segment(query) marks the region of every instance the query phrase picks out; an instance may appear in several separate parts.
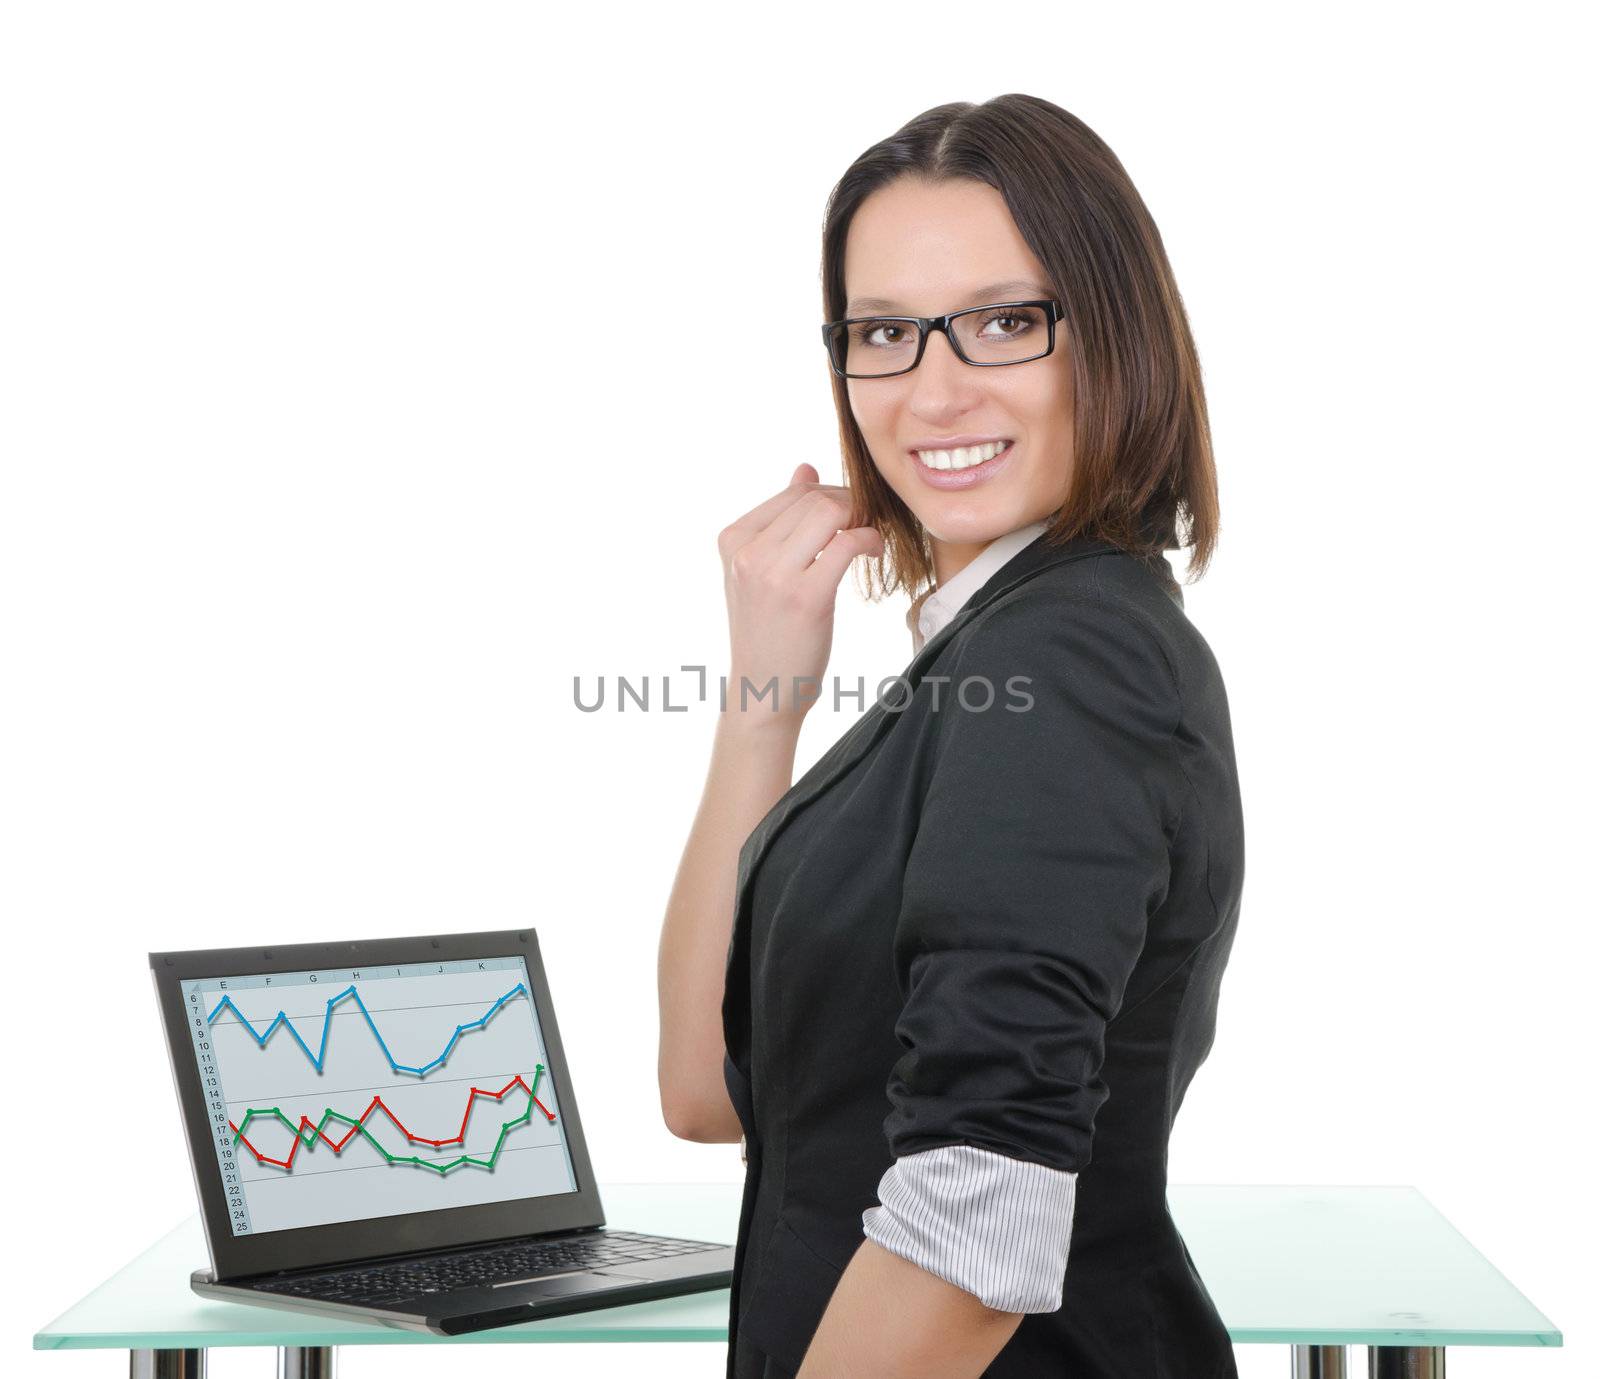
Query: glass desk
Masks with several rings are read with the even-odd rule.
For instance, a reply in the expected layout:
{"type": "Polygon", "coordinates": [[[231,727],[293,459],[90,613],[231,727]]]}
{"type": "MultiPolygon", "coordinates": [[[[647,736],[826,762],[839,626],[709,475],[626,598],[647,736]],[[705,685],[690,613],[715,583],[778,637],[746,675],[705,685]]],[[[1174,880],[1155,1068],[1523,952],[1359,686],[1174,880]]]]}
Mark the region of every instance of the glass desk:
{"type": "MultiPolygon", "coordinates": [[[[1172,1214],[1236,1344],[1288,1344],[1299,1379],[1343,1379],[1347,1345],[1369,1346],[1369,1373],[1379,1379],[1431,1379],[1443,1375],[1445,1346],[1558,1347],[1563,1335],[1415,1189],[1407,1186],[1249,1186],[1172,1184],[1168,1195],[1172,1214]]],[[[198,1217],[191,1217],[34,1336],[35,1350],[104,1348],[130,1351],[133,1376],[203,1376],[208,1348],[273,1346],[289,1379],[331,1374],[335,1347],[347,1345],[446,1345],[596,1342],[727,1341],[728,1290],[606,1308],[450,1338],[198,1297],[188,1288],[189,1273],[208,1264],[198,1217]]],[[[601,1184],[609,1227],[731,1243],[737,1232],[741,1184],[601,1184]]]]}

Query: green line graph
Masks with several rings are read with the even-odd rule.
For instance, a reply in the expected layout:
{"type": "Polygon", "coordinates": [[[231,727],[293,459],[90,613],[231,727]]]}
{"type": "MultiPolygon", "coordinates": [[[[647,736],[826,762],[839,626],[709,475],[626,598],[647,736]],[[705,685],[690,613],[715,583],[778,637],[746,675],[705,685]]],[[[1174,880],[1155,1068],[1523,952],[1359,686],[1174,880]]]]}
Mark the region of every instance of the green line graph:
{"type": "MultiPolygon", "coordinates": [[[[513,1086],[522,1086],[528,1093],[528,1102],[522,1114],[502,1123],[493,1148],[485,1158],[462,1153],[448,1162],[436,1162],[417,1155],[394,1155],[369,1131],[365,1122],[375,1107],[382,1106],[381,1098],[376,1098],[362,1117],[355,1118],[327,1107],[315,1127],[303,1116],[298,1125],[278,1106],[249,1109],[241,1121],[233,1125],[235,1144],[243,1143],[260,1165],[270,1165],[292,1173],[294,1158],[301,1148],[312,1150],[320,1140],[339,1154],[358,1134],[390,1165],[406,1165],[433,1170],[442,1177],[458,1167],[473,1166],[492,1172],[501,1155],[506,1140],[515,1129],[531,1122],[534,1109],[539,1104],[536,1095],[544,1070],[542,1063],[535,1069],[531,1086],[518,1077],[498,1095],[504,1095],[513,1086]],[[284,1126],[297,1141],[286,1160],[269,1158],[249,1140],[246,1133],[255,1119],[273,1120],[284,1126]],[[341,1139],[333,1140],[324,1132],[331,1121],[352,1127],[341,1139]]],[[[474,1095],[496,1095],[475,1090],[474,1095]]]]}

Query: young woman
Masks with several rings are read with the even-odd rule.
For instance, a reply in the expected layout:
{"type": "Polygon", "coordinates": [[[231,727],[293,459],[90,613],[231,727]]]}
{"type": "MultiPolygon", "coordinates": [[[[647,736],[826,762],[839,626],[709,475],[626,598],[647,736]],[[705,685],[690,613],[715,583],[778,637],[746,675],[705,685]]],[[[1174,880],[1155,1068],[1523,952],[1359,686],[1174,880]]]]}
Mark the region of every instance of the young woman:
{"type": "Polygon", "coordinates": [[[824,485],[812,466],[721,532],[732,658],[707,784],[668,906],[660,953],[661,1107],[674,1134],[701,1142],[744,1141],[747,1169],[729,1327],[731,1379],[917,1376],[1213,1379],[1236,1374],[1229,1338],[1166,1207],[1167,1142],[1181,1099],[1212,1043],[1220,982],[1235,933],[1244,867],[1242,816],[1224,684],[1163,553],[1187,545],[1191,577],[1209,562],[1219,520],[1200,366],[1158,230],[1118,160],[1093,131],[1049,101],[1013,94],[934,108],[856,159],[831,196],[823,238],[824,332],[841,426],[846,485],[824,485]],[[857,557],[867,557],[880,593],[914,592],[910,666],[792,787],[796,737],[827,666],[837,585],[857,557]]]}

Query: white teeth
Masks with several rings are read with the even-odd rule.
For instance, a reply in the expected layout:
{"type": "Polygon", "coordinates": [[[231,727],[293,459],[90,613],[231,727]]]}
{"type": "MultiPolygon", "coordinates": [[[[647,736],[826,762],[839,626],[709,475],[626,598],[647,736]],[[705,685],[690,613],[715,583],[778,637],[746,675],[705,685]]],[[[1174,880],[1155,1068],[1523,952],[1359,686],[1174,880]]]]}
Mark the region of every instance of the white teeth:
{"type": "Polygon", "coordinates": [[[987,461],[1004,449],[1009,441],[997,441],[971,447],[963,447],[952,450],[931,450],[914,452],[922,463],[928,467],[943,470],[962,469],[987,461]]]}

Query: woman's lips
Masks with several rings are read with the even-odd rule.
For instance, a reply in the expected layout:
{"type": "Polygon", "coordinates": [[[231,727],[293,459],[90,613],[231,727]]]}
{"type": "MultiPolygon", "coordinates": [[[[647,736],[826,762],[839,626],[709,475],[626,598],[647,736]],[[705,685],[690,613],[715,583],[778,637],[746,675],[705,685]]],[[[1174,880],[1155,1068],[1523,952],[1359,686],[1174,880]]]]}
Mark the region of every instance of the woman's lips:
{"type": "Polygon", "coordinates": [[[1007,467],[1015,448],[1015,441],[1007,441],[1005,447],[992,458],[979,464],[962,469],[941,470],[928,468],[914,452],[909,453],[912,465],[923,482],[934,488],[945,490],[965,489],[988,481],[1007,467]]]}

